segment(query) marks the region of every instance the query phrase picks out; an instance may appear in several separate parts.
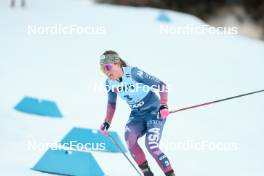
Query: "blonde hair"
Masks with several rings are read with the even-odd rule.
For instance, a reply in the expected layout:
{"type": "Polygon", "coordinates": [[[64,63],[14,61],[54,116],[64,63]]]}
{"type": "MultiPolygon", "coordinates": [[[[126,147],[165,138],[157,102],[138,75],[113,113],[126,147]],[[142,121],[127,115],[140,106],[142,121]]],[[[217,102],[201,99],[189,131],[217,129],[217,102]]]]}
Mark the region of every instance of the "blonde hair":
{"type": "Polygon", "coordinates": [[[118,54],[116,51],[110,50],[108,50],[104,52],[103,55],[114,54],[118,56],[120,60],[120,66],[123,67],[127,67],[128,65],[118,54]]]}

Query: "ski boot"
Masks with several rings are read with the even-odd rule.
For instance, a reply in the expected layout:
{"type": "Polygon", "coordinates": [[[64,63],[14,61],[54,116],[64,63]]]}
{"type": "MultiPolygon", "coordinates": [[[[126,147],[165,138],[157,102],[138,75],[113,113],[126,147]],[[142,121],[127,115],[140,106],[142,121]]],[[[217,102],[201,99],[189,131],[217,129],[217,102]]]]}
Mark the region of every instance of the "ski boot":
{"type": "Polygon", "coordinates": [[[167,176],[176,176],[176,173],[175,175],[174,170],[172,170],[164,174],[167,176]]]}
{"type": "Polygon", "coordinates": [[[139,167],[144,175],[145,176],[154,176],[154,175],[150,169],[147,161],[145,161],[145,162],[139,165],[139,167]]]}

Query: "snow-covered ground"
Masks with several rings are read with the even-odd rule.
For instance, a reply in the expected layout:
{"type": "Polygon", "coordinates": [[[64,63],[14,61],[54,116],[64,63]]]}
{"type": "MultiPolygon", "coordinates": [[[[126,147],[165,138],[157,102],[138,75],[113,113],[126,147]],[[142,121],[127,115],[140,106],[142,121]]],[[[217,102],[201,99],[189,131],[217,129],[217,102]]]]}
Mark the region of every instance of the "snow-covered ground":
{"type": "MultiPolygon", "coordinates": [[[[195,104],[264,88],[263,76],[264,72],[264,43],[235,35],[215,35],[206,33],[202,34],[187,35],[172,33],[167,34],[160,31],[160,25],[165,24],[155,21],[161,10],[146,8],[138,8],[103,5],[97,5],[87,1],[59,0],[33,1],[27,1],[27,9],[16,8],[11,9],[6,1],[0,1],[0,134],[1,140],[0,161],[1,175],[26,176],[43,174],[30,169],[38,161],[45,151],[32,151],[27,148],[28,141],[45,142],[58,142],[74,126],[90,128],[98,128],[104,119],[106,104],[106,92],[93,88],[99,85],[104,90],[103,86],[105,78],[99,68],[99,57],[104,50],[111,49],[118,51],[123,59],[127,61],[130,65],[137,66],[165,81],[169,86],[169,106],[171,110],[195,104]],[[25,114],[15,111],[14,106],[26,95],[55,100],[58,104],[64,116],[64,119],[51,119],[25,114]],[[55,24],[67,27],[74,25],[88,28],[88,33],[67,35],[59,34],[34,35],[28,33],[30,26],[54,26],[55,24]]],[[[210,106],[173,114],[166,122],[162,140],[162,147],[172,163],[178,176],[218,176],[222,175],[259,176],[264,174],[263,164],[264,160],[264,134],[264,94],[262,93],[210,106]],[[201,144],[208,144],[212,147],[206,147],[201,151],[201,144]],[[174,146],[178,144],[184,144],[183,148],[174,146]],[[217,150],[213,145],[221,146],[217,150]],[[196,144],[196,149],[190,146],[196,144]]],[[[131,176],[136,174],[123,157],[119,154],[92,153],[108,176],[131,176]]],[[[118,99],[118,108],[111,129],[117,131],[123,140],[124,126],[129,114],[129,107],[123,102],[118,99]]],[[[168,25],[172,28],[188,25],[200,26],[204,24],[201,20],[189,15],[167,11],[172,21],[168,25]]],[[[148,155],[151,167],[157,176],[163,175],[153,159],[148,155]]],[[[144,139],[139,141],[143,145],[144,139]]]]}

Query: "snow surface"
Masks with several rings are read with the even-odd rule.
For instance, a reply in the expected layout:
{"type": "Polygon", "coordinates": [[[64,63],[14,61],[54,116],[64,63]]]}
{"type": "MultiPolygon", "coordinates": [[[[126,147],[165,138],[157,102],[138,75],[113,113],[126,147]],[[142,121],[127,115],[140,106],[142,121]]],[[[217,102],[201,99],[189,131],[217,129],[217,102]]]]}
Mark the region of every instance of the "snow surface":
{"type": "MultiPolygon", "coordinates": [[[[131,65],[137,66],[165,81],[169,86],[169,106],[171,110],[208,101],[264,88],[263,76],[264,72],[264,46],[262,42],[239,36],[214,35],[204,34],[200,35],[160,34],[160,27],[161,23],[155,20],[161,10],[149,8],[139,8],[104,5],[98,5],[88,1],[58,0],[28,0],[26,9],[15,8],[11,10],[7,1],[0,1],[0,130],[1,140],[0,161],[1,175],[25,176],[45,174],[30,170],[46,150],[38,151],[28,150],[28,141],[45,142],[58,142],[74,126],[90,128],[98,128],[104,118],[106,105],[106,92],[94,90],[94,85],[99,85],[103,88],[105,77],[100,71],[98,60],[103,51],[109,49],[117,50],[124,59],[131,65]],[[15,111],[14,106],[26,95],[55,100],[58,104],[64,116],[64,119],[51,119],[25,114],[15,111]],[[27,29],[29,24],[47,25],[60,24],[65,26],[75,24],[96,27],[103,27],[105,33],[82,35],[27,35],[27,29]]],[[[264,93],[174,114],[167,120],[164,131],[162,141],[166,145],[162,146],[163,150],[168,156],[178,176],[204,176],[243,175],[259,176],[264,174],[263,136],[264,132],[263,108],[264,100],[264,93]],[[199,143],[203,141],[233,145],[228,151],[213,150],[207,149],[203,151],[187,148],[178,149],[171,146],[181,142],[199,143]]],[[[137,175],[121,154],[92,153],[108,176],[137,175]]],[[[123,102],[118,99],[118,107],[112,124],[111,129],[117,131],[123,140],[124,127],[129,114],[129,107],[123,102]]],[[[172,22],[169,26],[192,25],[201,25],[205,23],[190,15],[168,11],[172,22]]],[[[163,175],[156,163],[151,157],[147,154],[152,170],[159,176],[163,175]]],[[[139,141],[144,149],[144,138],[139,141]]]]}

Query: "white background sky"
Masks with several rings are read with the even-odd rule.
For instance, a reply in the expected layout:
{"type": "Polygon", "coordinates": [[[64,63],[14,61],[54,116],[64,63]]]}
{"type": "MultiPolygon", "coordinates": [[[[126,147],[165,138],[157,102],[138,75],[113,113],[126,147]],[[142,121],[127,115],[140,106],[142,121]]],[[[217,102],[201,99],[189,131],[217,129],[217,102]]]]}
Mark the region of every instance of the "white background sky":
{"type": "MultiPolygon", "coordinates": [[[[28,140],[35,140],[39,142],[58,142],[74,126],[90,128],[98,128],[104,119],[106,104],[106,92],[98,92],[93,90],[94,84],[103,84],[105,79],[99,68],[99,57],[104,50],[111,49],[118,51],[123,59],[131,65],[136,66],[158,77],[169,85],[169,106],[171,110],[195,104],[264,88],[263,73],[264,57],[264,43],[239,36],[209,35],[205,33],[200,35],[160,34],[160,22],[155,21],[161,10],[146,8],[119,7],[104,5],[96,5],[80,1],[46,0],[48,1],[29,1],[26,9],[9,9],[7,3],[1,1],[0,12],[0,132],[1,139],[0,166],[2,175],[40,175],[40,173],[30,170],[39,159],[45,151],[29,151],[26,147],[28,140]],[[29,115],[17,112],[12,108],[26,95],[53,100],[57,102],[65,118],[56,120],[29,115]],[[59,24],[66,26],[75,25],[88,26],[94,28],[103,27],[105,34],[71,35],[27,35],[27,25],[36,25],[45,26],[59,24]]],[[[163,143],[174,143],[192,141],[196,142],[205,141],[228,144],[235,143],[239,146],[237,151],[185,151],[172,148],[164,148],[178,176],[245,175],[258,176],[264,173],[263,166],[263,114],[264,94],[259,94],[206,107],[171,115],[166,123],[162,139],[163,143]]],[[[93,153],[105,173],[110,176],[135,175],[133,170],[121,155],[116,155],[100,153],[93,153]]],[[[129,107],[123,102],[118,100],[117,110],[110,130],[118,131],[123,140],[124,127],[129,115],[129,107]]],[[[192,16],[168,11],[172,21],[169,25],[173,27],[188,25],[198,26],[205,23],[192,16]]],[[[163,175],[153,159],[147,154],[152,170],[158,175],[163,175]]],[[[144,148],[144,140],[139,140],[144,148]]]]}

